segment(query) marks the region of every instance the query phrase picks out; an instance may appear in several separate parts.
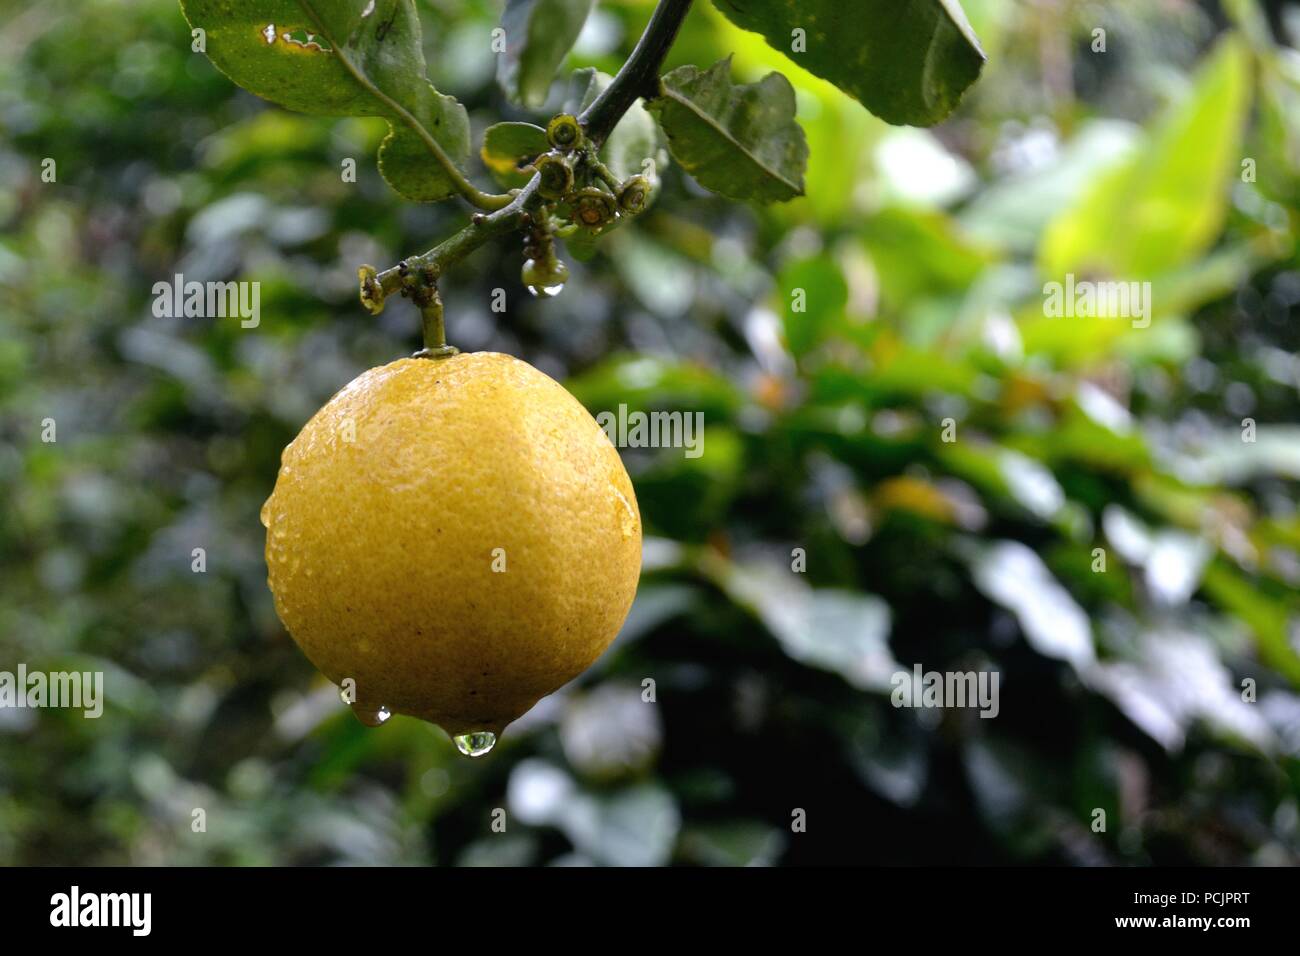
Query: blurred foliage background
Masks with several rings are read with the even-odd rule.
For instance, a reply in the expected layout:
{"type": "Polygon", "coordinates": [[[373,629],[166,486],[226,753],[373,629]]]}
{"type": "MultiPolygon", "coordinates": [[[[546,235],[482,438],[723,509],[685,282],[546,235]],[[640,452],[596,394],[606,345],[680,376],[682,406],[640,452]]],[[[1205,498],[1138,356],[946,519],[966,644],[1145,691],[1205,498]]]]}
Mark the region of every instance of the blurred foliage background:
{"type": "MultiPolygon", "coordinates": [[[[0,862],[32,864],[757,864],[854,863],[1293,864],[1300,860],[1300,425],[1300,257],[1300,12],[1284,3],[963,0],[990,58],[984,77],[951,120],[933,131],[890,127],[698,3],[669,61],[707,64],[731,51],[744,82],[777,67],[793,79],[812,152],[807,198],[762,210],[715,199],[671,168],[652,212],[608,237],[555,301],[532,300],[520,285],[517,241],[480,250],[444,281],[449,338],[463,349],[509,351],[564,381],[589,408],[704,412],[705,451],[625,449],[648,534],[643,586],[623,633],[594,669],[515,724],[488,759],[461,759],[441,731],[405,717],[364,729],[282,631],[266,586],[260,506],[274,484],[280,451],[316,407],[359,372],[418,348],[418,315],[400,300],[372,319],[356,303],[356,267],[425,250],[464,223],[462,208],[403,205],[380,180],[373,159],[385,124],[294,115],[245,95],[191,49],[188,28],[172,0],[0,3],[0,668],[104,670],[108,705],[98,721],[73,712],[0,709],[0,862]],[[891,707],[889,675],[919,663],[927,670],[997,669],[1002,679],[1000,716],[891,707]],[[1153,322],[1044,318],[1042,283],[1065,275],[1153,282],[1153,322]],[[153,316],[151,288],[173,277],[260,280],[262,324],[153,316]],[[207,573],[190,571],[194,547],[207,549],[207,573]],[[806,549],[807,573],[790,572],[793,548],[806,549]],[[57,184],[40,181],[44,158],[57,160],[57,184]],[[357,159],[358,182],[341,182],[343,159],[357,159]],[[206,809],[207,832],[191,832],[192,809],[206,809]],[[491,832],[493,809],[507,809],[507,832],[491,832]],[[57,421],[57,443],[40,441],[44,418],[57,421]],[[490,311],[495,288],[507,290],[508,311],[490,311]],[[644,679],[656,681],[657,704],[641,702],[644,679]]],[[[433,81],[468,105],[476,128],[519,115],[498,92],[488,38],[501,10],[489,0],[427,0],[420,5],[433,81]]],[[[570,62],[615,71],[649,15],[649,3],[601,0],[570,62]]]]}

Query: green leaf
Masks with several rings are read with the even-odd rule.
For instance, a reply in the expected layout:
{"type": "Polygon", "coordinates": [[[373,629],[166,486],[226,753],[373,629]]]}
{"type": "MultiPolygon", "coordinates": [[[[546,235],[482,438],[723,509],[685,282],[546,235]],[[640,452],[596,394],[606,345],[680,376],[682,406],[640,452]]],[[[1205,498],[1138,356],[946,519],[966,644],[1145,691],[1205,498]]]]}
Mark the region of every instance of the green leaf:
{"type": "Polygon", "coordinates": [[[1226,186],[1239,169],[1241,135],[1248,109],[1249,60],[1241,41],[1229,36],[1199,71],[1190,97],[1168,114],[1130,157],[1100,177],[1048,226],[1038,255],[1043,275],[1058,279],[1068,273],[1133,277],[1154,275],[1186,263],[1209,248],[1219,236],[1226,216],[1230,193],[1226,186]]]}
{"type": "Polygon", "coordinates": [[[889,307],[899,308],[915,304],[926,297],[952,293],[962,293],[983,275],[992,258],[989,253],[970,241],[950,218],[941,213],[893,206],[881,209],[866,219],[862,230],[863,240],[879,275],[884,300],[889,307]]]}
{"type": "MultiPolygon", "coordinates": [[[[600,153],[602,160],[620,180],[642,172],[645,159],[653,160],[656,176],[667,165],[668,157],[663,148],[658,126],[639,99],[626,112],[606,139],[600,153]]],[[[565,108],[576,115],[585,110],[612,81],[612,76],[588,67],[575,71],[571,79],[565,108]]]]}
{"type": "Polygon", "coordinates": [[[647,357],[622,356],[611,359],[588,371],[565,382],[566,388],[592,412],[617,408],[621,402],[632,408],[648,409],[663,408],[684,411],[702,411],[709,422],[731,421],[744,404],[744,395],[732,380],[702,365],[647,357]]]}
{"type": "Polygon", "coordinates": [[[819,343],[842,317],[848,300],[848,286],[840,268],[829,255],[819,254],[814,256],[797,260],[785,266],[779,277],[779,283],[786,341],[791,352],[796,356],[802,356],[819,343]]]}
{"type": "Polygon", "coordinates": [[[785,201],[803,194],[808,151],[803,131],[795,121],[796,104],[793,88],[785,77],[774,71],[755,84],[734,86],[730,78],[730,56],[704,71],[692,66],[681,67],[660,78],[660,95],[647,106],[659,121],[675,159],[703,185],[727,197],[740,200],[785,201]]]}
{"type": "Polygon", "coordinates": [[[296,0],[181,0],[181,7],[191,26],[205,30],[207,56],[231,81],[265,99],[295,111],[324,116],[376,116],[386,118],[392,128],[380,147],[379,168],[386,181],[400,194],[415,201],[436,201],[457,194],[456,186],[443,168],[431,159],[428,143],[409,121],[413,119],[439,145],[453,163],[464,165],[470,148],[467,111],[453,97],[441,95],[427,80],[419,19],[412,0],[379,0],[365,4],[352,0],[317,0],[301,6],[296,0]],[[366,79],[360,81],[347,64],[366,79]]]}
{"type": "Polygon", "coordinates": [[[761,34],[771,46],[801,66],[832,83],[890,124],[930,126],[950,115],[966,89],[978,79],[985,57],[958,0],[714,0],[715,5],[737,26],[761,34]]]}
{"type": "Polygon", "coordinates": [[[1084,124],[1049,164],[994,182],[980,192],[960,212],[961,221],[972,237],[1030,256],[1036,248],[1042,232],[1053,218],[1071,205],[1099,174],[1125,158],[1133,148],[1139,132],[1130,123],[1110,119],[1098,119],[1084,124]]]}
{"type": "Polygon", "coordinates": [[[836,673],[860,690],[883,691],[890,689],[892,676],[901,669],[887,644],[892,622],[892,610],[884,600],[872,594],[831,589],[814,589],[778,564],[756,561],[741,563],[708,554],[701,560],[701,570],[737,605],[752,612],[775,638],[789,657],[807,666],[836,673]]]}
{"type": "Polygon", "coordinates": [[[533,159],[550,148],[545,129],[532,124],[523,122],[502,122],[489,127],[485,132],[480,153],[482,160],[489,171],[503,187],[510,188],[522,186],[530,179],[532,174],[521,169],[533,159]]]}
{"type": "Polygon", "coordinates": [[[499,61],[498,80],[511,100],[532,108],[539,108],[545,103],[551,84],[580,33],[593,5],[593,0],[509,0],[500,22],[505,32],[506,51],[499,61]]]}

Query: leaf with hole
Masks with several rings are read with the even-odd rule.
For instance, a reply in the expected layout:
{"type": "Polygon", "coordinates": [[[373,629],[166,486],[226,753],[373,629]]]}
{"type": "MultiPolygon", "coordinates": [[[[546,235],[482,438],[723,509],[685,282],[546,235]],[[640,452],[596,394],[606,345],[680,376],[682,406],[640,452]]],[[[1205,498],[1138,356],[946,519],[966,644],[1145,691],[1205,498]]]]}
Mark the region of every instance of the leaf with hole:
{"type": "Polygon", "coordinates": [[[683,66],[660,79],[660,95],[648,105],[666,135],[672,156],[705,187],[737,200],[784,201],[803,194],[808,150],[803,132],[795,120],[795,92],[786,78],[774,71],[755,84],[734,85],[730,76],[730,56],[704,71],[692,66],[683,66]]]}
{"type": "Polygon", "coordinates": [[[452,97],[440,94],[427,79],[420,24],[413,0],[310,0],[181,0],[182,9],[191,26],[206,31],[207,55],[219,70],[244,89],[291,110],[323,116],[383,116],[391,127],[379,150],[379,168],[386,181],[403,196],[414,201],[439,201],[458,193],[452,178],[431,156],[431,139],[454,165],[463,166],[469,154],[469,125],[465,108],[452,97]]]}

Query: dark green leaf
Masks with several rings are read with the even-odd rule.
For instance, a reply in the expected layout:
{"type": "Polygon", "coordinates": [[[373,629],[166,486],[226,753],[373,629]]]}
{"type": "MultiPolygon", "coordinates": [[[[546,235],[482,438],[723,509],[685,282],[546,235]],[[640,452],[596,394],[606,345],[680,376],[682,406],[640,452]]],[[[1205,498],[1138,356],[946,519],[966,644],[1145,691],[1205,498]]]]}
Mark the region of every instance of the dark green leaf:
{"type": "Polygon", "coordinates": [[[774,72],[755,84],[735,86],[730,79],[730,57],[704,71],[686,65],[660,78],[661,95],[648,105],[666,134],[673,157],[704,186],[736,200],[784,201],[803,194],[808,149],[803,132],[795,121],[795,95],[786,77],[774,72]]]}
{"type": "Polygon", "coordinates": [[[412,118],[458,166],[469,157],[469,127],[465,109],[452,97],[442,95],[427,81],[420,26],[413,0],[380,0],[364,5],[346,0],[316,0],[305,7],[292,0],[182,0],[181,6],[191,26],[205,30],[207,55],[232,81],[259,96],[292,110],[326,116],[382,116],[392,129],[380,148],[379,165],[384,178],[402,195],[416,201],[441,200],[457,193],[453,181],[432,158],[423,134],[411,125],[412,118]]]}
{"type": "Polygon", "coordinates": [[[512,100],[533,108],[541,107],[545,102],[552,82],[581,31],[591,9],[593,0],[508,0],[501,22],[505,32],[506,50],[499,62],[498,77],[503,89],[512,100]]]}
{"type": "Polygon", "coordinates": [[[986,58],[957,0],[714,0],[716,6],[737,26],[760,33],[775,48],[812,73],[830,81],[889,123],[928,126],[943,120],[954,109],[966,89],[976,81],[986,58]]]}

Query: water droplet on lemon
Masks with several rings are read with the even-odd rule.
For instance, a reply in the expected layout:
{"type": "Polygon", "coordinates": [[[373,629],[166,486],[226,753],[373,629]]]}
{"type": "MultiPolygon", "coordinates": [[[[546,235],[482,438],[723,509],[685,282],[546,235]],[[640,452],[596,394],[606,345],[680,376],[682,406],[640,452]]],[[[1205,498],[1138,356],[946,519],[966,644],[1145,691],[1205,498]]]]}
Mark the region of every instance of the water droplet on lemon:
{"type": "Polygon", "coordinates": [[[489,731],[479,731],[456,736],[452,738],[457,749],[462,755],[473,758],[483,756],[490,752],[496,744],[497,738],[495,734],[489,731]]]}
{"type": "Polygon", "coordinates": [[[378,727],[385,723],[392,715],[390,710],[386,706],[370,707],[355,702],[350,705],[353,714],[362,724],[368,727],[378,727]]]}
{"type": "Polygon", "coordinates": [[[624,494],[612,485],[610,487],[621,507],[618,511],[621,531],[624,538],[629,538],[637,531],[638,523],[637,513],[624,494]]]}

